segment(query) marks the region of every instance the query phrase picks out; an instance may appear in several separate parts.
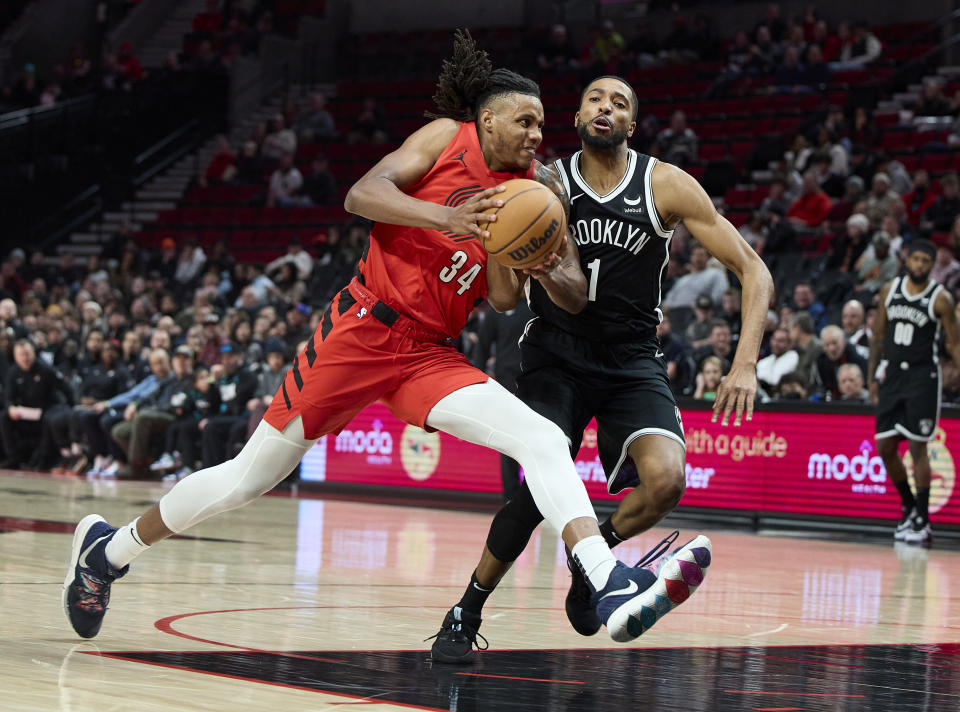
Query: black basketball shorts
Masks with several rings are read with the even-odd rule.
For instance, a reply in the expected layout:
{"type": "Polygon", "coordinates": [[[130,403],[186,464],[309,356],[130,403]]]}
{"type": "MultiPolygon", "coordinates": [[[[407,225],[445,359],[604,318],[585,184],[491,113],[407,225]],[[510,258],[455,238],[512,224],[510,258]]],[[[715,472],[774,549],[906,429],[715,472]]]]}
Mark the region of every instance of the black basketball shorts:
{"type": "Polygon", "coordinates": [[[597,419],[599,456],[607,479],[608,492],[615,494],[639,484],[638,472],[627,452],[630,444],[643,435],[656,434],[670,438],[685,447],[684,433],[680,412],[670,387],[664,358],[655,339],[642,342],[605,344],[586,340],[545,324],[537,318],[529,326],[521,342],[521,374],[518,379],[517,394],[527,405],[559,426],[569,438],[572,456],[579,450],[585,428],[593,417],[597,419]]]}
{"type": "Polygon", "coordinates": [[[928,442],[934,440],[940,412],[941,378],[939,365],[914,366],[904,369],[899,364],[887,363],[884,378],[879,387],[879,396],[876,414],[876,438],[903,437],[913,441],[928,442]]]}

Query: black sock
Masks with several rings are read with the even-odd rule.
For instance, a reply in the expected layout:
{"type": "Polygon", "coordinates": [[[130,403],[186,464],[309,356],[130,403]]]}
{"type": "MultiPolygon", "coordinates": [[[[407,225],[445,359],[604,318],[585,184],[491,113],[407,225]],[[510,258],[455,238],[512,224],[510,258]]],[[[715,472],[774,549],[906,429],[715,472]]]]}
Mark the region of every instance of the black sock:
{"type": "Polygon", "coordinates": [[[929,487],[923,488],[918,487],[916,494],[916,506],[917,514],[922,517],[925,521],[929,520],[929,499],[930,489],[929,487]]]}
{"type": "Polygon", "coordinates": [[[612,515],[599,525],[601,534],[610,549],[612,549],[618,544],[626,540],[617,533],[612,523],[612,515]]]}
{"type": "Polygon", "coordinates": [[[483,607],[487,599],[494,589],[480,586],[476,577],[476,570],[471,576],[470,582],[461,599],[457,605],[468,612],[480,615],[483,607]]]}
{"type": "Polygon", "coordinates": [[[906,479],[894,483],[901,498],[905,512],[908,512],[916,506],[916,501],[910,489],[908,481],[906,479]]]}

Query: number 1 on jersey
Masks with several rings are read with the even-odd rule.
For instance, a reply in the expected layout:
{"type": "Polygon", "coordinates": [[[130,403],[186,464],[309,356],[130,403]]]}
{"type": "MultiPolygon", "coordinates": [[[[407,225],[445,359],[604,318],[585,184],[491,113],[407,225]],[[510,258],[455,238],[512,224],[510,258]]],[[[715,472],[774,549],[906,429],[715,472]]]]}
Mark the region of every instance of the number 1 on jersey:
{"type": "Polygon", "coordinates": [[[588,301],[596,301],[597,286],[600,268],[600,259],[596,258],[586,265],[590,272],[590,276],[588,296],[588,301]]]}

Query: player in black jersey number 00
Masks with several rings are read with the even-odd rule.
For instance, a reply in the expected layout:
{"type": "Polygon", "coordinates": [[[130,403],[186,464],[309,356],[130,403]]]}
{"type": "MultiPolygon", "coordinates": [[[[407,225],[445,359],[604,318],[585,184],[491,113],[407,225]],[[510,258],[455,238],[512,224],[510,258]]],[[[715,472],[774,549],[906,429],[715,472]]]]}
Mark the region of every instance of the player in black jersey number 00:
{"type": "Polygon", "coordinates": [[[870,357],[867,374],[872,402],[877,406],[876,440],[878,450],[890,478],[900,494],[904,511],[894,533],[895,540],[925,545],[932,543],[932,532],[929,521],[931,470],[927,444],[935,439],[940,410],[941,378],[938,353],[942,326],[945,333],[947,350],[955,363],[960,367],[960,338],[953,300],[948,291],[930,278],[936,255],[936,247],[927,240],[915,240],[909,246],[905,277],[899,277],[884,286],[879,295],[879,305],[870,345],[870,357]],[[910,489],[904,464],[899,454],[899,442],[907,439],[913,465],[916,495],[910,489]]]}

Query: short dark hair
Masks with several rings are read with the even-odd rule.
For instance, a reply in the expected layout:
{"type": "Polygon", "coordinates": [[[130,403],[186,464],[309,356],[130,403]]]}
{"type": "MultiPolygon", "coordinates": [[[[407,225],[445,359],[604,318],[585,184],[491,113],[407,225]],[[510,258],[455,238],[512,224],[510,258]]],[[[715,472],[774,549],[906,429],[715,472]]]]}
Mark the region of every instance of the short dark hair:
{"type": "Polygon", "coordinates": [[[629,89],[631,102],[633,110],[632,115],[632,121],[636,121],[639,108],[638,100],[636,92],[628,81],[622,77],[615,75],[602,75],[590,80],[581,92],[580,103],[582,104],[584,98],[590,86],[595,82],[601,79],[612,79],[621,82],[629,89]]]}
{"type": "Polygon", "coordinates": [[[725,320],[716,316],[715,318],[710,319],[707,323],[710,328],[711,334],[713,330],[718,327],[722,327],[730,329],[730,324],[725,320]]]}
{"type": "Polygon", "coordinates": [[[815,334],[815,324],[813,319],[810,314],[804,311],[799,311],[790,316],[790,324],[799,328],[803,333],[810,334],[815,334]]]}
{"type": "Polygon", "coordinates": [[[791,384],[798,385],[805,390],[809,387],[802,375],[795,371],[782,375],[778,385],[781,386],[791,384]]]}

